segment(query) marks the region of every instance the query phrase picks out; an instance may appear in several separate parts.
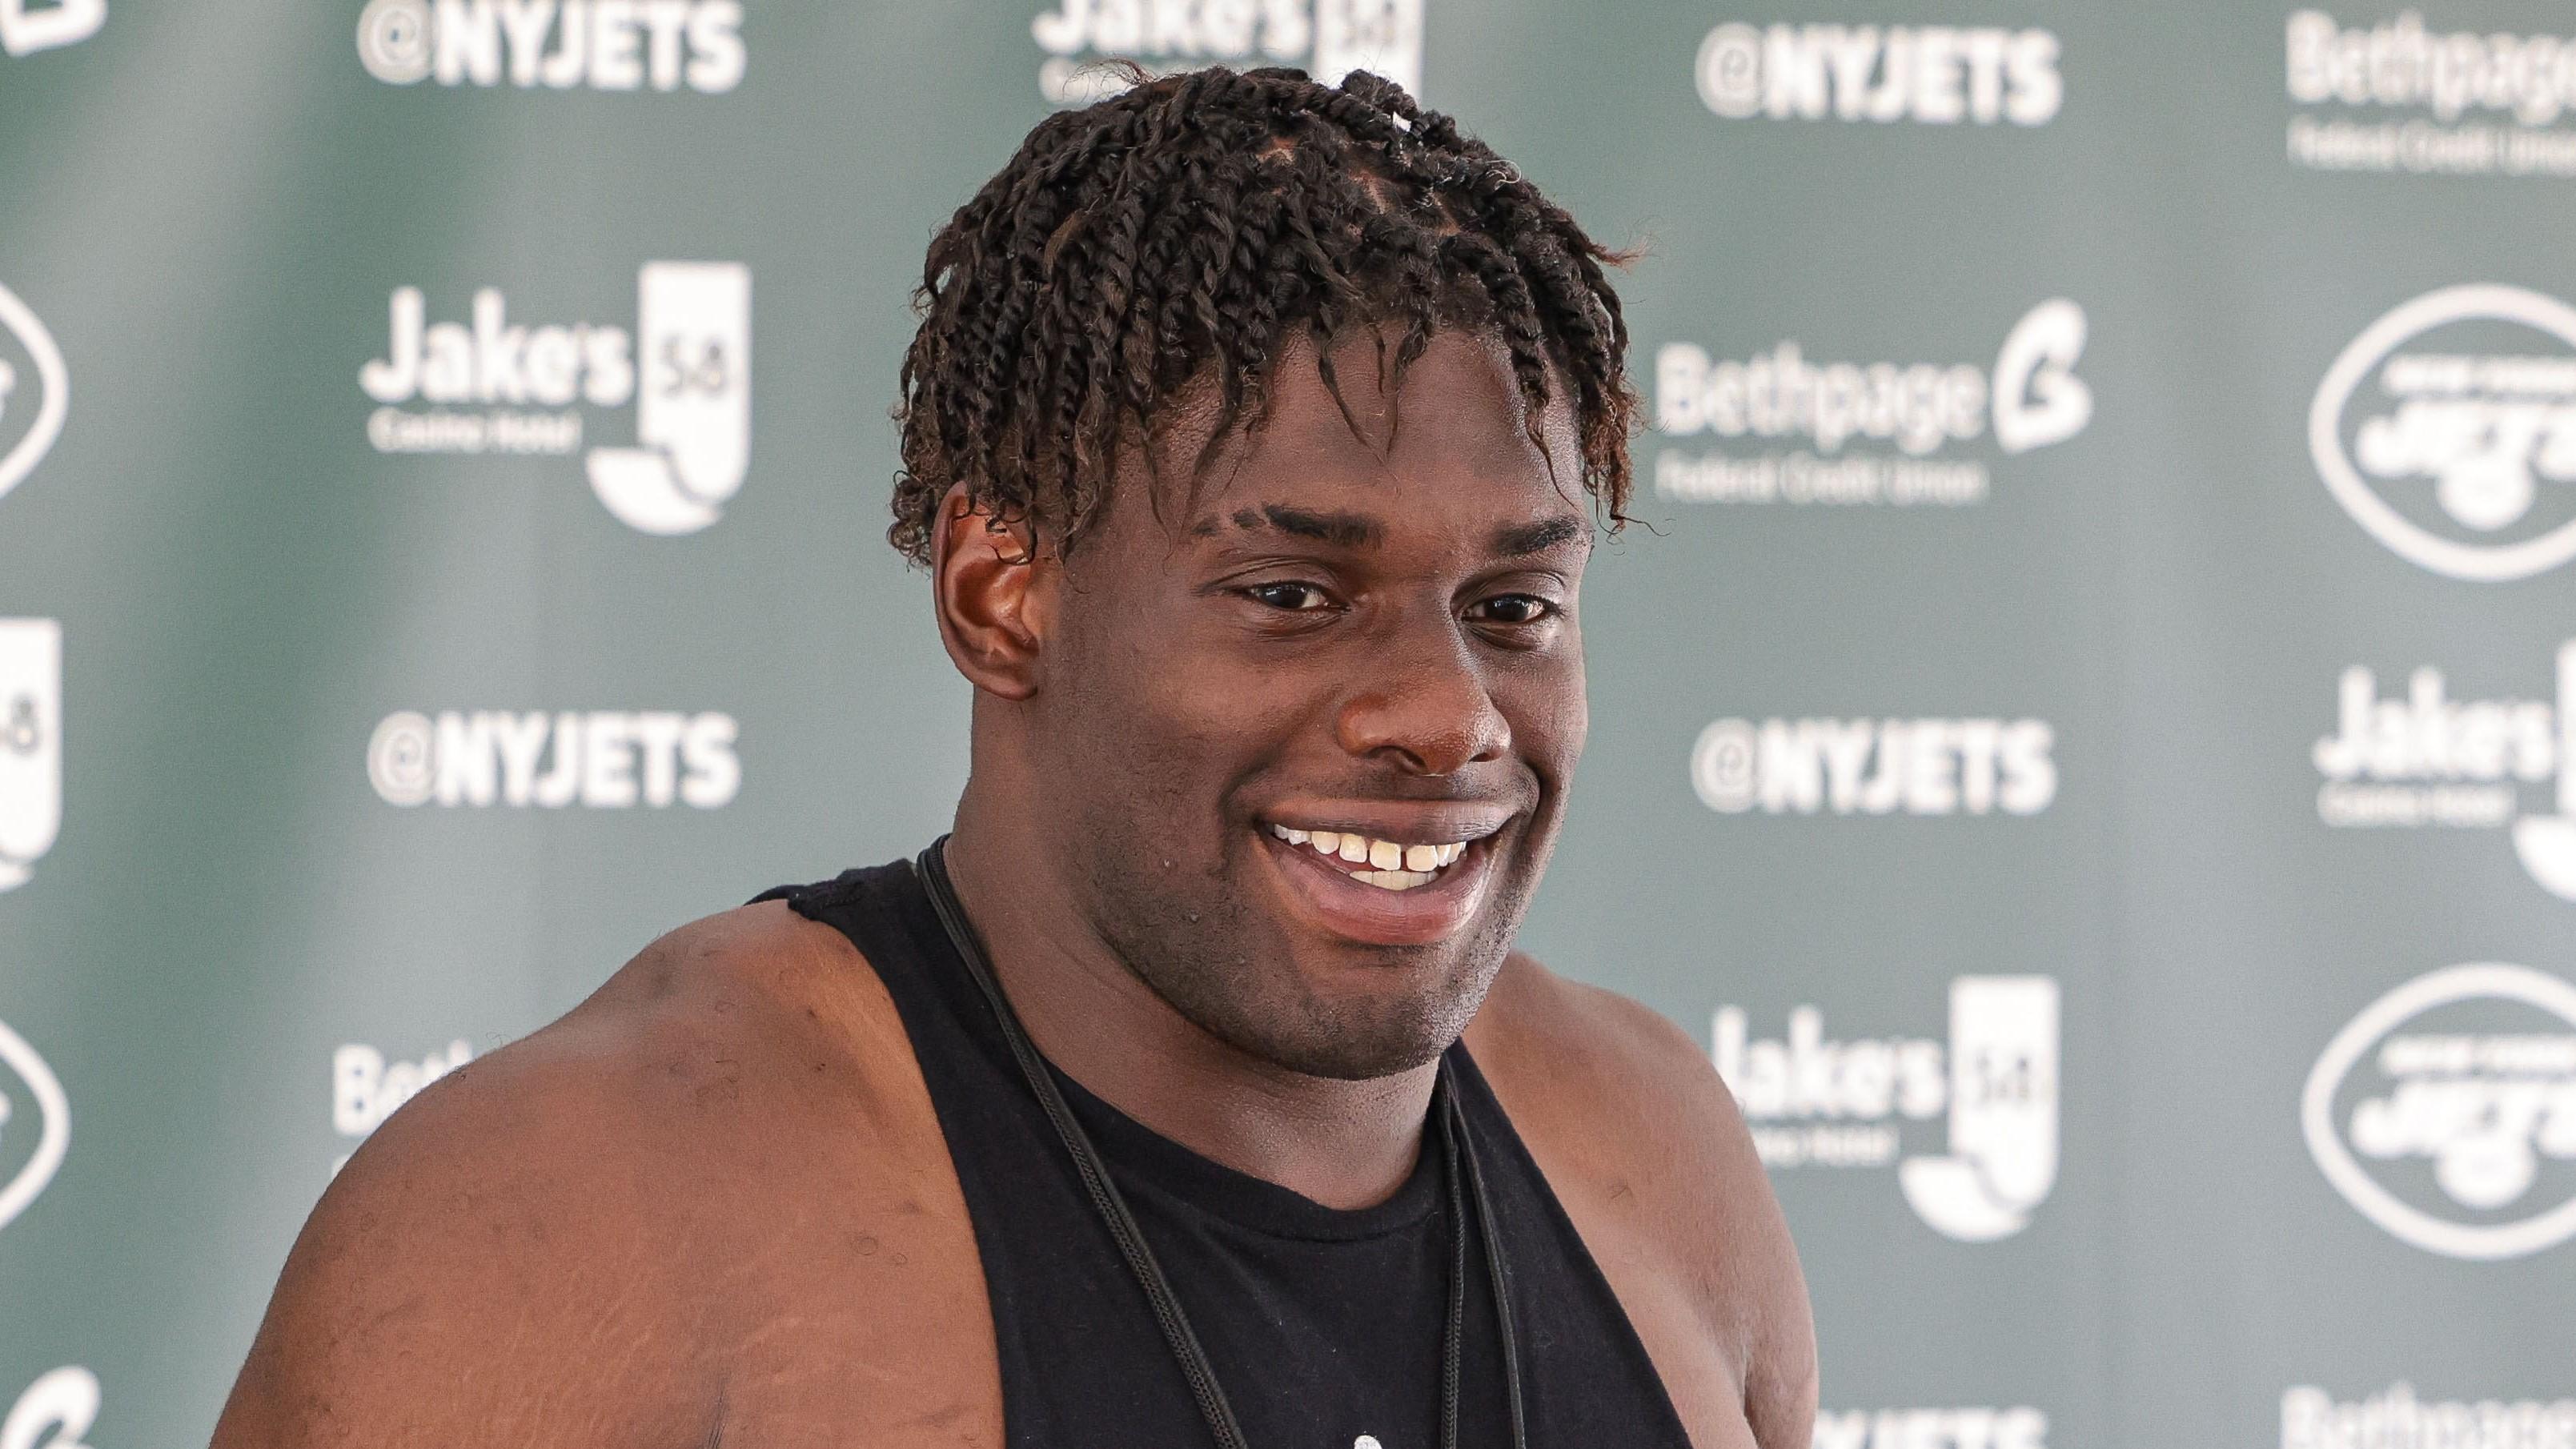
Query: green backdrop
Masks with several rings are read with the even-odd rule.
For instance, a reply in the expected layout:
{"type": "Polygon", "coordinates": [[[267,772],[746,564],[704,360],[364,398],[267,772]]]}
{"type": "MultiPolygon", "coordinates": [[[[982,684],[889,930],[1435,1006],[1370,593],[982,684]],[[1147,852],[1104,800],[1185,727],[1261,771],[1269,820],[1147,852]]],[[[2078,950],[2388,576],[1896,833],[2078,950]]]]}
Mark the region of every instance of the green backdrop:
{"type": "Polygon", "coordinates": [[[935,646],[923,585],[881,541],[907,298],[928,233],[1103,56],[1378,67],[1464,119],[1606,238],[1647,247],[1624,284],[1653,426],[1637,439],[1643,521],[1595,560],[1586,604],[1595,725],[1566,838],[1524,941],[1558,969],[1635,994],[1705,1040],[1744,1103],[1803,1251],[1825,1357],[1820,1449],[2576,1448],[2576,272],[2576,16],[2529,0],[2444,0],[2421,9],[1859,0],[1746,9],[1656,0],[926,0],[792,7],[713,0],[0,1],[0,1449],[185,1443],[205,1436],[293,1234],[342,1157],[420,1082],[561,1013],[656,933],[762,889],[911,850],[941,826],[963,776],[967,692],[935,646]]]}

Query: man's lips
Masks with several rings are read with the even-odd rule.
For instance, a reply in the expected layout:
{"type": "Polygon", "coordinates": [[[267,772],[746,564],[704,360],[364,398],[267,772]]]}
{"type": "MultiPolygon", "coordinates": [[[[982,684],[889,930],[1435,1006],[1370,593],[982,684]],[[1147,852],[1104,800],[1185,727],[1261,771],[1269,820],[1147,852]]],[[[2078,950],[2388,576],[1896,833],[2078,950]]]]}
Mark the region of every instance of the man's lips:
{"type": "Polygon", "coordinates": [[[1337,847],[1331,854],[1318,850],[1314,831],[1284,826],[1285,834],[1308,836],[1296,843],[1268,822],[1256,828],[1264,857],[1273,866],[1291,913],[1327,934],[1373,945],[1423,945],[1443,939],[1461,929],[1482,903],[1489,880],[1493,849],[1501,822],[1488,810],[1478,820],[1459,816],[1445,822],[1414,818],[1397,827],[1403,836],[1364,834],[1356,830],[1324,831],[1337,847]],[[1353,836],[1378,847],[1376,855],[1347,859],[1342,836],[1353,836]],[[1439,845],[1443,829],[1459,831],[1439,845]],[[1389,864],[1390,849],[1405,852],[1389,864]]]}

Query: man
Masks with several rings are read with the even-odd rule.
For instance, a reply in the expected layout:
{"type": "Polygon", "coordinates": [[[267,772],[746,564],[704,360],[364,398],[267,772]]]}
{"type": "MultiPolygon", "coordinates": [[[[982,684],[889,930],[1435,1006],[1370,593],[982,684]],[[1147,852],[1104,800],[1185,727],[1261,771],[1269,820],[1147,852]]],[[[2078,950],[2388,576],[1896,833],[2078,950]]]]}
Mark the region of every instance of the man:
{"type": "Polygon", "coordinates": [[[681,928],[560,1021],[424,1091],[353,1157],[305,1228],[215,1438],[218,1447],[439,1445],[1484,1446],[1805,1449],[1816,1399],[1812,1329],[1795,1255],[1737,1112],[1696,1046],[1644,1008],[1555,977],[1511,947],[1558,830],[1586,721],[1576,595],[1598,508],[1616,520],[1627,487],[1625,334],[1598,247],[1501,160],[1383,80],[1215,70],[1159,80],[1047,123],[932,243],[906,385],[894,543],[929,568],[940,635],[974,690],[971,778],[943,846],[681,928]]]}

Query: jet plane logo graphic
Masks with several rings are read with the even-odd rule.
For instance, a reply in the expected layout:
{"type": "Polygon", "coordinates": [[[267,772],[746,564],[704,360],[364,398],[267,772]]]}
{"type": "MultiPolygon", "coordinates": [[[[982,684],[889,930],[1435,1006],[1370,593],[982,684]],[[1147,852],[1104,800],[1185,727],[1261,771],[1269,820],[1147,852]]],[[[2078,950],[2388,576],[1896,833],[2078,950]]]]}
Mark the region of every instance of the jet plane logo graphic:
{"type": "Polygon", "coordinates": [[[2576,984],[2524,966],[2480,961],[2441,969],[2404,983],[2370,1005],[2334,1036],[2311,1071],[2299,1104],[2302,1130],[2316,1163],[2337,1192],[2380,1229],[2418,1249],[2452,1258],[2493,1262],[2539,1253],[2576,1238],[2576,984]]]}
{"type": "Polygon", "coordinates": [[[58,1079],[28,1041],[0,1022],[0,1228],[5,1228],[42,1193],[61,1165],[68,1149],[70,1126],[67,1099],[58,1079]],[[21,1148],[24,1140],[32,1140],[33,1148],[21,1148]],[[5,1165],[17,1161],[14,1172],[5,1165]]]}
{"type": "Polygon", "coordinates": [[[2312,401],[2308,436],[2315,466],[2334,499],[2380,544],[2419,567],[2450,578],[2480,582],[2513,581],[2548,572],[2576,557],[2576,354],[2576,307],[2524,288],[2482,284],[2447,287],[2408,301],[2374,322],[2335,359],[2312,401]]]}
{"type": "Polygon", "coordinates": [[[48,329],[29,307],[5,287],[0,287],[0,345],[0,361],[0,496],[4,496],[26,478],[59,438],[68,408],[68,374],[63,356],[48,329]]]}

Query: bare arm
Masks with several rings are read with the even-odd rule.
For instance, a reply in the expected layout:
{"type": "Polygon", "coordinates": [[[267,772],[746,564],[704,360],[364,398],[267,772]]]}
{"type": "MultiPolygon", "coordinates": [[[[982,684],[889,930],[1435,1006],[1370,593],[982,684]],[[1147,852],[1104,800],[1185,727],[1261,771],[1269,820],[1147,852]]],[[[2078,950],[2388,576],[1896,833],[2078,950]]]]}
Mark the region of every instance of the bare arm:
{"type": "Polygon", "coordinates": [[[628,1167],[632,1115],[615,1074],[585,1060],[578,1029],[560,1028],[480,1061],[434,1086],[387,1121],[348,1163],[302,1231],[214,1437],[215,1449],[393,1449],[487,1444],[618,1445],[675,1439],[714,1398],[682,1335],[669,1230],[628,1167]]]}
{"type": "Polygon", "coordinates": [[[1700,1449],[1741,1444],[1747,1432],[1760,1449],[1808,1449],[1817,1405],[1817,1361],[1811,1310],[1795,1248],[1736,1104],[1699,1046],[1663,1017],[1621,996],[1560,979],[1527,957],[1512,958],[1468,1034],[1468,1044],[1620,1299],[1700,1449]]]}
{"type": "Polygon", "coordinates": [[[756,1424],[761,1443],[998,1444],[1001,1432],[999,1370],[972,1230],[930,1099],[890,996],[846,939],[773,903],[726,912],[663,937],[566,1018],[439,1081],[392,1116],[348,1163],[300,1236],[215,1437],[215,1449],[455,1449],[716,1443],[756,1424]]]}

